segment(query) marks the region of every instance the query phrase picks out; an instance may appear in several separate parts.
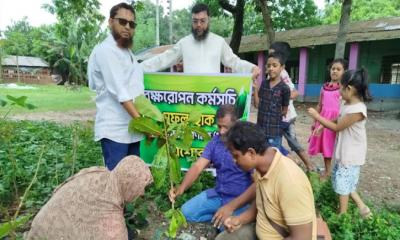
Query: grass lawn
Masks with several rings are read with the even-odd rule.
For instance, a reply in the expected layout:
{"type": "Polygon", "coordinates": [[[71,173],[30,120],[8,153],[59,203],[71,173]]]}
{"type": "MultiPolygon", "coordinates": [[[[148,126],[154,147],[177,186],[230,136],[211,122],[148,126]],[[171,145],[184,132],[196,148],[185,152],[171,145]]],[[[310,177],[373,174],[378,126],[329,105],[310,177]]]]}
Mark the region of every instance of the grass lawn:
{"type": "MultiPolygon", "coordinates": [[[[0,99],[6,100],[6,94],[15,97],[28,96],[27,102],[36,106],[37,108],[32,110],[28,110],[17,106],[12,110],[12,114],[16,114],[30,112],[38,112],[57,111],[61,112],[65,111],[81,109],[86,109],[95,108],[95,101],[94,103],[95,92],[90,91],[88,87],[81,87],[80,90],[74,90],[68,89],[64,86],[52,85],[30,85],[37,89],[12,89],[0,87],[0,99]]],[[[6,107],[0,107],[0,116],[9,110],[8,104],[6,107]]]]}

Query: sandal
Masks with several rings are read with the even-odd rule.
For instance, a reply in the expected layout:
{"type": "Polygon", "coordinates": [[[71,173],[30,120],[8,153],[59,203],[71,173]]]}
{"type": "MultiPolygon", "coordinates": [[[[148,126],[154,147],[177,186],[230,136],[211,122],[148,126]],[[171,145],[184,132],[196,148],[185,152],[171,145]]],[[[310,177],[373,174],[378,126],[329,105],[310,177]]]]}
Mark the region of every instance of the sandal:
{"type": "Polygon", "coordinates": [[[372,217],[372,213],[369,207],[367,206],[361,209],[360,210],[360,214],[362,219],[368,219],[372,217]]]}

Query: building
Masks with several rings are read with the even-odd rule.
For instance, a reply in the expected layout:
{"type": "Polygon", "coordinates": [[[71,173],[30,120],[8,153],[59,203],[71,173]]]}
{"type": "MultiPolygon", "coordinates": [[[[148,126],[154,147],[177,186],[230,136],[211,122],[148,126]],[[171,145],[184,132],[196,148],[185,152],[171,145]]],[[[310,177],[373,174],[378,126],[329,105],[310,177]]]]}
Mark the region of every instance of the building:
{"type": "MultiPolygon", "coordinates": [[[[400,17],[392,17],[366,21],[350,22],[348,30],[345,57],[349,62],[349,68],[354,69],[362,66],[368,69],[369,74],[370,90],[375,100],[368,105],[369,109],[379,110],[400,109],[400,17]]],[[[333,25],[326,25],[276,32],[275,41],[287,41],[292,47],[291,56],[286,65],[287,70],[297,86],[300,94],[299,101],[318,101],[319,92],[322,85],[329,77],[328,67],[334,56],[336,37],[339,25],[333,25]]],[[[241,45],[239,51],[241,57],[258,64],[264,70],[266,50],[266,35],[256,34],[242,37],[241,45]]],[[[146,57],[150,57],[149,53],[158,54],[160,49],[156,48],[147,51],[146,57]]],[[[259,80],[265,79],[265,71],[259,80]]],[[[172,46],[163,46],[163,51],[172,46]]],[[[138,57],[145,56],[142,52],[138,57]]]]}
{"type": "Polygon", "coordinates": [[[2,72],[1,77],[4,82],[18,82],[18,68],[19,70],[19,80],[21,83],[32,84],[50,84],[54,83],[51,77],[49,64],[40,58],[35,57],[21,56],[6,56],[2,61],[2,72]]]}

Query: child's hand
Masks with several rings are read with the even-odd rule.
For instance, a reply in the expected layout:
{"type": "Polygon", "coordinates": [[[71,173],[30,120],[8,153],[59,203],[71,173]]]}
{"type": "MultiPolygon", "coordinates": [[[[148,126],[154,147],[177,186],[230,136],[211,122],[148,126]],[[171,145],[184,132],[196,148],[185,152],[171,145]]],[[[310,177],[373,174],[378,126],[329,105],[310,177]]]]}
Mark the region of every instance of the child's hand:
{"type": "Polygon", "coordinates": [[[260,68],[258,66],[254,66],[252,69],[252,79],[255,80],[258,78],[261,72],[260,68]]]}
{"type": "Polygon", "coordinates": [[[309,108],[308,110],[308,114],[313,118],[315,119],[319,114],[314,108],[309,108]]]}
{"type": "Polygon", "coordinates": [[[260,89],[259,88],[257,81],[258,80],[253,80],[252,83],[252,87],[256,90],[260,89]]]}
{"type": "Polygon", "coordinates": [[[325,128],[321,125],[319,125],[318,128],[316,128],[314,129],[312,134],[316,136],[320,136],[322,132],[322,130],[325,128]]]}

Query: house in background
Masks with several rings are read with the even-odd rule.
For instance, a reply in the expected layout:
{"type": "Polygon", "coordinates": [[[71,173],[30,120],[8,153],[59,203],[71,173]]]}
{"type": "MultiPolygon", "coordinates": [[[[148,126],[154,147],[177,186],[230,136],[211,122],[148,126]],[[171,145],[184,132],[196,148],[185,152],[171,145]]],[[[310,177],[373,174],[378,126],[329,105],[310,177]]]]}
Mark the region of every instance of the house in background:
{"type": "MultiPolygon", "coordinates": [[[[368,104],[368,108],[374,110],[381,110],[400,109],[400,17],[392,17],[366,21],[351,22],[348,30],[345,57],[349,62],[349,69],[355,69],[363,66],[369,71],[370,90],[374,98],[373,102],[368,104]]],[[[336,37],[339,25],[326,25],[276,32],[275,41],[287,41],[292,47],[291,57],[286,64],[287,71],[298,88],[300,95],[297,101],[318,101],[319,93],[322,84],[329,79],[328,66],[334,57],[336,37]]],[[[242,37],[239,55],[243,58],[257,64],[264,70],[266,53],[266,35],[256,34],[242,37]]],[[[144,60],[151,56],[156,55],[170,48],[170,46],[162,46],[143,51],[137,55],[139,60],[144,60]]],[[[265,70],[260,76],[259,83],[265,78],[265,70]]]]}
{"type": "MultiPolygon", "coordinates": [[[[349,69],[353,69],[364,67],[368,70],[370,91],[374,98],[374,101],[368,105],[369,109],[378,110],[400,109],[400,17],[393,17],[366,21],[351,22],[348,30],[345,57],[349,62],[349,69]]],[[[276,41],[287,41],[292,47],[291,57],[287,63],[286,69],[297,86],[300,94],[299,100],[304,101],[317,101],[322,84],[329,79],[329,73],[328,68],[334,57],[336,37],[339,25],[327,25],[291,30],[276,33],[276,41]]],[[[239,53],[243,53],[246,59],[252,59],[261,66],[265,65],[266,37],[261,35],[253,35],[243,37],[239,53]],[[255,60],[255,54],[257,54],[257,60],[255,60]]]]}
{"type": "Polygon", "coordinates": [[[19,78],[21,83],[30,84],[53,84],[54,82],[50,74],[50,69],[49,64],[40,58],[36,57],[20,56],[7,56],[1,62],[2,66],[2,70],[1,77],[4,82],[9,83],[13,83],[18,82],[18,68],[19,70],[19,78]]]}

